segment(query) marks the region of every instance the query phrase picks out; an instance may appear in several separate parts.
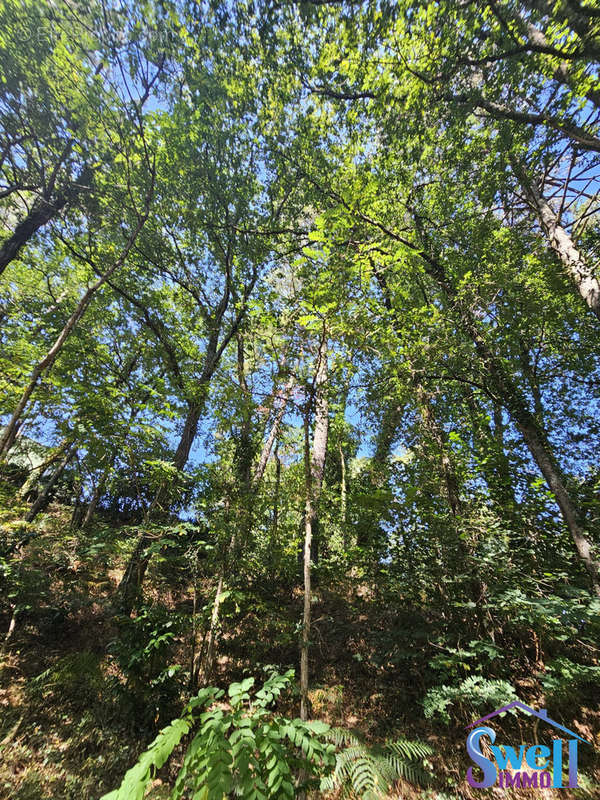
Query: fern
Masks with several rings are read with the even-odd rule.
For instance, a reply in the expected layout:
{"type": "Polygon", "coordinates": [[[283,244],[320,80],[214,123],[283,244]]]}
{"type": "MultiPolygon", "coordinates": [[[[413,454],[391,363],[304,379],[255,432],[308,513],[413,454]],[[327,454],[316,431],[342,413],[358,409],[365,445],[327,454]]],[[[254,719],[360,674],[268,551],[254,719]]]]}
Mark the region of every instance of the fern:
{"type": "Polygon", "coordinates": [[[334,772],[321,780],[321,791],[332,791],[340,789],[342,797],[358,796],[364,800],[380,800],[390,791],[394,783],[401,778],[413,784],[426,785],[430,778],[426,758],[432,753],[432,749],[425,743],[401,739],[381,745],[368,746],[358,733],[340,728],[334,728],[328,732],[327,737],[337,749],[334,772]]]}
{"type": "Polygon", "coordinates": [[[334,746],[322,740],[330,727],[318,721],[308,722],[276,716],[266,708],[292,683],[294,673],[291,669],[284,675],[274,674],[252,698],[250,693],[255,679],[249,678],[228,688],[228,705],[223,702],[224,691],[213,688],[204,689],[187,706],[182,717],[174,721],[162,731],[132,769],[127,772],[120,787],[101,800],[141,800],[154,774],[167,760],[182,738],[195,728],[196,732],[188,747],[171,795],[174,800],[189,796],[202,800],[218,800],[231,795],[249,800],[276,800],[295,797],[298,789],[295,774],[307,775],[307,786],[321,769],[333,767],[334,760],[334,746]]]}
{"type": "Polygon", "coordinates": [[[460,710],[454,714],[464,719],[468,719],[481,708],[502,706],[518,698],[513,687],[506,680],[489,680],[479,674],[466,679],[458,685],[451,686],[447,685],[439,686],[428,691],[423,704],[425,717],[430,718],[437,715],[441,717],[446,723],[450,723],[450,714],[447,710],[449,706],[456,706],[460,710]]]}

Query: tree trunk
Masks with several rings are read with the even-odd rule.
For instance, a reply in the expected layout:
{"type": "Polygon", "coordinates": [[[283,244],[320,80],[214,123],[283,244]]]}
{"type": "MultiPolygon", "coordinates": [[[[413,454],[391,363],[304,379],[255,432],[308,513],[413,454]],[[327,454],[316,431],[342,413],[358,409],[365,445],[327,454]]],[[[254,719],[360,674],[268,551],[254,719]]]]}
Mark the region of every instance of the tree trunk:
{"type": "Polygon", "coordinates": [[[275,466],[276,464],[275,475],[275,489],[273,497],[273,515],[271,540],[272,544],[271,549],[271,563],[274,570],[275,567],[275,561],[273,555],[278,536],[279,524],[279,509],[281,485],[281,459],[280,459],[277,445],[274,452],[275,466]]]}
{"type": "Polygon", "coordinates": [[[33,489],[37,481],[39,481],[48,468],[50,466],[60,459],[66,449],[73,444],[73,440],[67,439],[59,445],[55,452],[54,452],[40,464],[32,469],[23,485],[19,489],[17,494],[20,499],[26,500],[33,489]]]}
{"type": "Polygon", "coordinates": [[[438,453],[439,464],[442,481],[442,491],[446,496],[452,514],[455,518],[461,511],[460,489],[459,482],[449,451],[449,447],[446,434],[436,417],[432,402],[430,397],[417,377],[413,374],[413,383],[415,387],[417,400],[424,426],[438,453]]]}
{"type": "Polygon", "coordinates": [[[143,214],[139,216],[137,224],[131,233],[120,255],[92,286],[87,289],[74,310],[52,346],[41,361],[34,367],[26,387],[0,439],[0,456],[6,455],[14,443],[18,428],[19,421],[40,379],[52,366],[63,346],[84,314],[97,291],[105,284],[116,270],[123,265],[131,249],[147,218],[149,211],[150,198],[147,198],[146,207],[143,214]]]}
{"type": "MultiPolygon", "coordinates": [[[[478,333],[474,338],[475,344],[487,367],[491,386],[498,394],[515,422],[529,451],[541,472],[559,507],[561,514],[573,541],[577,555],[589,575],[594,593],[600,596],[600,566],[591,554],[591,545],[580,524],[581,516],[576,500],[572,498],[567,488],[566,481],[551,449],[547,435],[534,415],[529,409],[526,401],[510,377],[505,373],[501,364],[490,352],[478,333]]],[[[471,328],[472,333],[476,330],[471,328]]]]}
{"type": "Polygon", "coordinates": [[[513,164],[525,192],[538,217],[541,226],[548,239],[550,246],[563,265],[566,272],[580,296],[594,315],[600,320],[600,282],[593,266],[587,263],[583,255],[577,248],[572,238],[560,223],[558,216],[547,200],[543,196],[535,181],[528,179],[521,167],[513,164]]]}
{"type": "Polygon", "coordinates": [[[571,535],[578,556],[589,575],[594,593],[600,597],[600,565],[592,556],[591,545],[580,523],[580,514],[576,504],[571,497],[567,489],[564,478],[549,448],[546,436],[540,430],[532,416],[523,415],[521,419],[517,421],[517,425],[527,446],[536,462],[557,502],[564,520],[571,535]]]}
{"type": "Polygon", "coordinates": [[[196,437],[198,428],[199,421],[203,414],[206,402],[206,395],[199,401],[190,401],[181,436],[173,458],[173,465],[180,471],[184,470],[188,460],[191,449],[196,437]]]}
{"type": "Polygon", "coordinates": [[[0,276],[6,268],[17,256],[22,247],[33,237],[38,230],[58,215],[67,202],[66,194],[61,194],[51,202],[42,199],[36,202],[25,218],[17,226],[12,235],[5,239],[0,248],[0,276]]]}
{"type": "Polygon", "coordinates": [[[259,460],[253,475],[253,484],[256,485],[261,481],[274,444],[277,438],[279,431],[295,382],[294,378],[290,377],[287,382],[279,397],[280,401],[276,412],[270,432],[263,446],[259,460]]]}
{"type": "Polygon", "coordinates": [[[137,538],[139,539],[129,560],[122,578],[117,589],[117,607],[122,614],[129,616],[134,608],[139,595],[150,559],[147,550],[156,538],[145,532],[137,538]]]}
{"type": "Polygon", "coordinates": [[[18,614],[18,605],[15,603],[11,603],[11,617],[8,629],[5,635],[2,647],[0,649],[0,655],[4,654],[13,636],[16,629],[17,618],[18,614]]]}
{"type": "Polygon", "coordinates": [[[70,523],[70,527],[75,530],[79,529],[81,527],[86,507],[82,497],[82,483],[80,479],[76,484],[76,489],[70,523]]]}
{"type": "MultiPolygon", "coordinates": [[[[141,591],[145,576],[152,554],[149,550],[150,545],[155,541],[155,536],[144,531],[138,536],[138,541],[128,562],[117,590],[119,611],[129,616],[141,591]]],[[[198,424],[204,409],[206,397],[203,402],[190,402],[184,424],[181,436],[173,458],[173,465],[179,470],[183,470],[187,462],[191,448],[197,433],[198,424]]],[[[163,484],[158,490],[146,512],[144,522],[149,522],[155,515],[156,510],[167,490],[167,486],[163,484]]]]}
{"type": "MultiPolygon", "coordinates": [[[[235,529],[230,540],[226,557],[221,565],[211,617],[211,621],[205,644],[194,663],[192,674],[192,687],[195,688],[199,685],[199,681],[207,682],[212,672],[216,649],[219,612],[225,579],[228,573],[228,569],[237,547],[238,541],[235,529]]],[[[263,477],[270,453],[277,436],[294,382],[291,378],[286,385],[269,434],[265,442],[256,468],[252,476],[248,498],[257,491],[259,484],[263,477]]],[[[244,521],[244,525],[251,524],[251,517],[244,521]]],[[[278,468],[280,471],[280,463],[278,458],[278,468]]],[[[251,514],[251,505],[248,513],[251,514]]]]}
{"type": "MultiPolygon", "coordinates": [[[[203,414],[208,396],[209,383],[218,364],[214,359],[214,352],[207,352],[204,368],[198,382],[199,387],[196,393],[196,399],[188,401],[188,408],[179,442],[173,457],[173,465],[182,472],[186,465],[197,433],[199,421],[203,414]]],[[[127,565],[117,591],[120,596],[118,603],[119,610],[126,615],[131,614],[135,601],[139,595],[151,556],[147,549],[156,538],[148,533],[142,533],[127,565]]],[[[167,487],[164,483],[157,491],[145,515],[146,523],[151,520],[167,491],[167,487]]]]}
{"type": "MultiPolygon", "coordinates": [[[[221,357],[228,344],[238,331],[246,313],[248,299],[258,277],[258,272],[254,269],[252,279],[244,288],[243,300],[225,335],[221,338],[223,319],[229,306],[232,294],[231,278],[228,266],[226,284],[222,296],[211,317],[206,319],[211,328],[201,375],[198,381],[199,388],[192,399],[188,398],[188,409],[181,437],[173,458],[173,464],[180,472],[185,468],[207,400],[210,381],[220,362],[221,357]]],[[[146,552],[147,536],[143,534],[131,559],[143,559],[146,563],[129,563],[117,591],[123,596],[132,597],[138,596],[151,554],[146,552]],[[132,580],[139,580],[137,586],[131,587],[123,583],[132,580]]],[[[150,518],[167,487],[163,484],[159,489],[148,510],[146,518],[150,518]]],[[[149,326],[154,330],[160,332],[159,339],[164,343],[163,328],[153,323],[149,326]]],[[[125,613],[131,613],[132,605],[127,612],[128,603],[124,603],[122,598],[121,606],[125,613]]],[[[172,363],[171,368],[178,374],[178,364],[172,363]]],[[[129,298],[134,304],[140,306],[137,302],[129,298]]],[[[150,319],[146,314],[146,322],[150,319]]]]}
{"type": "MultiPolygon", "coordinates": [[[[22,247],[30,241],[37,231],[57,216],[64,207],[75,199],[91,180],[92,174],[90,169],[84,167],[75,181],[65,191],[60,191],[52,198],[53,186],[35,202],[25,218],[16,227],[12,235],[6,238],[0,246],[0,275],[4,272],[5,268],[17,257],[22,247]]],[[[61,160],[61,164],[71,151],[73,142],[71,140],[65,149],[61,160]]]]}
{"type": "Polygon", "coordinates": [[[454,301],[462,327],[473,342],[476,351],[487,372],[487,382],[491,391],[505,406],[518,428],[529,451],[540,470],[553,494],[574,544],[577,555],[590,577],[593,592],[600,597],[600,564],[592,557],[591,545],[580,524],[581,515],[576,502],[570,495],[564,477],[552,452],[547,436],[528,407],[527,401],[517,385],[506,371],[502,363],[491,350],[470,309],[457,298],[454,288],[447,279],[441,263],[423,253],[427,271],[435,280],[448,297],[454,301]]]}
{"type": "MultiPolygon", "coordinates": [[[[102,496],[112,469],[114,465],[118,452],[123,449],[131,432],[131,429],[134,421],[140,411],[140,407],[134,405],[130,410],[129,418],[127,427],[119,445],[114,447],[108,458],[106,467],[102,473],[98,482],[94,488],[92,496],[85,512],[81,527],[84,528],[91,522],[93,515],[102,496]]],[[[125,383],[132,373],[138,358],[138,353],[134,353],[128,364],[116,382],[116,386],[119,387],[125,383]]],[[[147,398],[150,394],[145,394],[143,398],[147,398]]]]}
{"type": "Polygon", "coordinates": [[[85,528],[90,524],[105,487],[109,472],[109,468],[107,468],[94,488],[93,494],[87,507],[81,524],[81,528],[85,528]]]}
{"type": "Polygon", "coordinates": [[[311,393],[307,399],[304,424],[305,444],[304,448],[305,478],[304,548],[303,561],[304,594],[302,631],[300,653],[300,692],[301,696],[300,715],[302,720],[307,721],[310,714],[309,691],[309,650],[311,627],[311,554],[313,530],[318,518],[318,505],[321,492],[328,438],[328,429],[329,423],[327,389],[328,372],[327,357],[328,350],[327,339],[327,332],[324,326],[318,353],[314,380],[311,393]],[[312,459],[310,455],[309,430],[311,405],[313,397],[315,410],[312,459]]]}
{"type": "Polygon", "coordinates": [[[40,511],[47,506],[51,492],[67,466],[75,454],[76,450],[75,445],[71,445],[58,465],[47,484],[25,516],[25,521],[32,522],[40,511]]]}
{"type": "Polygon", "coordinates": [[[342,540],[344,552],[346,552],[347,546],[347,530],[346,526],[347,510],[347,495],[346,472],[346,462],[342,446],[340,441],[339,446],[339,451],[341,472],[340,489],[340,524],[342,532],[342,540]]]}
{"type": "Polygon", "coordinates": [[[304,525],[303,574],[304,589],[302,630],[300,656],[300,691],[301,695],[300,718],[305,721],[310,717],[310,703],[308,695],[309,687],[309,653],[311,614],[311,563],[312,529],[314,513],[312,502],[309,431],[310,425],[310,405],[307,399],[307,407],[305,412],[304,429],[305,496],[304,525]]]}
{"type": "Polygon", "coordinates": [[[509,513],[510,519],[515,519],[515,512],[517,505],[512,477],[510,471],[510,463],[504,449],[504,427],[502,419],[502,409],[498,402],[493,403],[493,415],[494,425],[492,430],[487,420],[487,412],[485,407],[481,408],[470,386],[464,386],[462,392],[470,412],[473,437],[473,446],[481,467],[491,497],[494,502],[503,513],[509,513]]]}

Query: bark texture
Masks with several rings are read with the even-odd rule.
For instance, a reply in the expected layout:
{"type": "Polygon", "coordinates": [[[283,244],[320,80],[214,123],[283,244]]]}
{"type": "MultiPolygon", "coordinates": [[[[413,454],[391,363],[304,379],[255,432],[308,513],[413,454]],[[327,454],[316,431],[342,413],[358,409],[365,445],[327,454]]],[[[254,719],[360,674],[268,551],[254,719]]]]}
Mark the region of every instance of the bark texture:
{"type": "Polygon", "coordinates": [[[543,196],[539,187],[535,181],[529,181],[520,170],[521,182],[531,204],[535,210],[542,228],[547,237],[550,246],[562,264],[566,273],[582,299],[593,314],[600,320],[600,281],[597,276],[595,268],[587,262],[584,256],[575,244],[571,236],[561,224],[557,214],[550,204],[543,196]]]}
{"type": "Polygon", "coordinates": [[[304,587],[303,618],[300,654],[300,689],[301,697],[300,716],[303,721],[310,717],[310,706],[308,694],[309,684],[309,649],[311,626],[311,554],[313,531],[318,518],[318,506],[322,485],[328,439],[329,422],[327,389],[328,371],[327,357],[328,351],[327,332],[324,328],[317,356],[317,364],[311,393],[312,397],[308,399],[305,415],[305,498],[303,572],[304,587]],[[310,411],[314,397],[314,431],[311,457],[309,435],[310,411]]]}

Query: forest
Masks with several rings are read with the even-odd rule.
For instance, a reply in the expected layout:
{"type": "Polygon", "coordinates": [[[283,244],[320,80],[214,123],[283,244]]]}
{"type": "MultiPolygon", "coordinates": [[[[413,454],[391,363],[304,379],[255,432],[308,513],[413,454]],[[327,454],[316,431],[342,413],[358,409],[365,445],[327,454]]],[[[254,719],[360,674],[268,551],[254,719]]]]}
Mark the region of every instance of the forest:
{"type": "Polygon", "coordinates": [[[482,797],[600,799],[600,2],[590,0],[0,0],[0,800],[320,800],[475,800],[482,797]]]}

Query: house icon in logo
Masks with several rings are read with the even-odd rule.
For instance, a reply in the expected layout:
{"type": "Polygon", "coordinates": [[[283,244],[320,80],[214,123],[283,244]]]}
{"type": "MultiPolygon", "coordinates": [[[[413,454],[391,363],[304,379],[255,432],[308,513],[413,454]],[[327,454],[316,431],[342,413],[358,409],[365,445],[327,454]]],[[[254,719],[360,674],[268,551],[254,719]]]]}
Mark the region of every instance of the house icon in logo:
{"type": "Polygon", "coordinates": [[[534,745],[530,747],[521,744],[518,749],[505,744],[504,749],[494,744],[496,736],[495,731],[484,723],[498,715],[516,708],[521,710],[556,728],[568,737],[568,788],[574,788],[578,786],[577,774],[578,742],[591,743],[583,737],[549,717],[545,708],[538,711],[519,701],[514,701],[469,724],[466,729],[471,730],[467,739],[467,752],[475,764],[483,770],[484,777],[481,782],[474,777],[472,766],[467,773],[467,780],[473,788],[487,788],[498,782],[501,789],[514,786],[522,788],[563,788],[562,776],[563,760],[563,739],[553,739],[552,749],[543,745],[534,745]],[[495,757],[495,762],[481,752],[479,742],[483,736],[488,736],[491,742],[490,749],[495,757]],[[523,759],[531,771],[521,771],[523,759]],[[509,765],[517,772],[512,772],[505,769],[509,765]]]}

